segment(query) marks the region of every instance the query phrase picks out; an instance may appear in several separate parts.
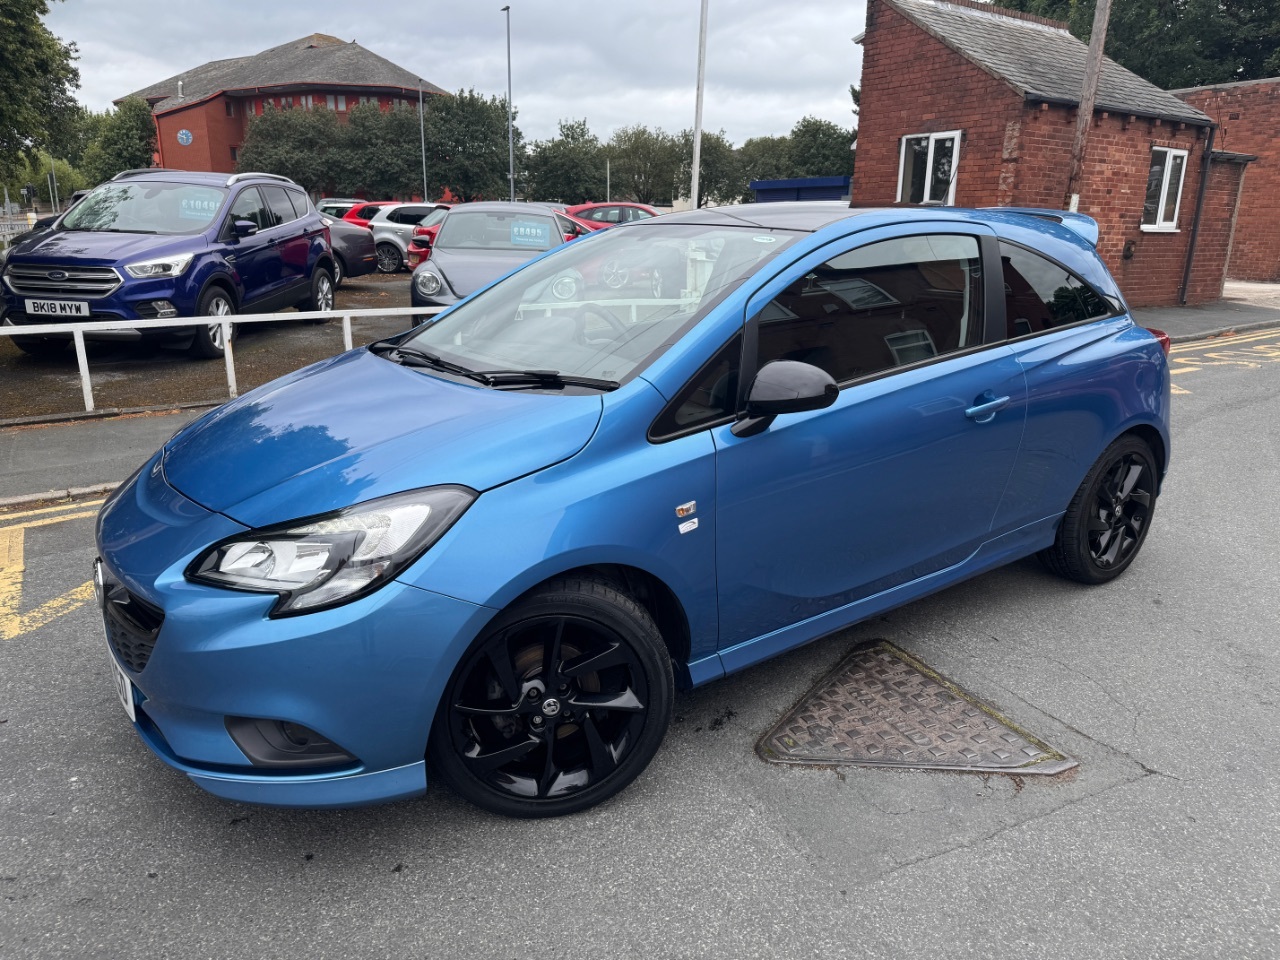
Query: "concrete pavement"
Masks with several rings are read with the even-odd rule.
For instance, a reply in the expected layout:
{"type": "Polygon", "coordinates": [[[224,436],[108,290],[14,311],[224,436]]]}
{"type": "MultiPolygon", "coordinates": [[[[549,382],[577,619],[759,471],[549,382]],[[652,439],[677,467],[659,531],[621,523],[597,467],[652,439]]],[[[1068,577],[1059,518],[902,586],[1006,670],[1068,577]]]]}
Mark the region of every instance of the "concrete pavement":
{"type": "MultiPolygon", "coordinates": [[[[0,429],[0,506],[68,496],[70,491],[120,482],[186,423],[201,413],[202,408],[143,412],[108,418],[72,418],[44,424],[27,424],[0,429]]],[[[1174,342],[1187,342],[1257,329],[1280,327],[1280,285],[1227,281],[1223,300],[1203,306],[1134,309],[1133,316],[1140,325],[1165,331],[1174,342]]]]}

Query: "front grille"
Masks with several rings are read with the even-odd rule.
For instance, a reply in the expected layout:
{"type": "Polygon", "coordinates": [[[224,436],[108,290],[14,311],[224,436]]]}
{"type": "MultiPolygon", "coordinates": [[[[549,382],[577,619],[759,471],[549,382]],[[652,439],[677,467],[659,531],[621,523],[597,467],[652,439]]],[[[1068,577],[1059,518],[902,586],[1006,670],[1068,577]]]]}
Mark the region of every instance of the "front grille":
{"type": "Polygon", "coordinates": [[[164,617],[161,610],[132,594],[121,584],[112,580],[104,568],[103,599],[103,615],[107,638],[113,651],[126,667],[135,674],[144,670],[152,654],[164,617]]]}
{"type": "Polygon", "coordinates": [[[32,297],[68,297],[99,298],[107,296],[116,290],[122,283],[122,278],[113,268],[73,265],[38,265],[18,263],[9,263],[6,279],[10,287],[16,294],[32,297]]]}
{"type": "Polygon", "coordinates": [[[120,321],[125,318],[117,314],[99,313],[92,313],[87,316],[79,316],[57,317],[45,315],[32,315],[20,310],[13,310],[4,315],[4,321],[9,324],[16,325],[29,325],[57,323],[64,321],[82,322],[103,321],[120,321]]]}

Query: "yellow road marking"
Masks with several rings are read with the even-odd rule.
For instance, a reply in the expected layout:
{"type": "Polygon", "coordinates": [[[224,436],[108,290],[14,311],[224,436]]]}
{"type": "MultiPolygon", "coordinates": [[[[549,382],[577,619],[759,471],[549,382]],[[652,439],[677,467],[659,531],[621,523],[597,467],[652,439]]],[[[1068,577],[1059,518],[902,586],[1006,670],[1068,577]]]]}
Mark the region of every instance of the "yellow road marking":
{"type": "Polygon", "coordinates": [[[0,530],[33,528],[50,525],[76,519],[96,517],[97,510],[86,511],[32,520],[22,523],[4,526],[0,526],[0,530]]]}
{"type": "Polygon", "coordinates": [[[69,510],[76,510],[87,507],[100,506],[104,501],[104,497],[96,500],[72,502],[61,505],[11,513],[0,513],[0,522],[69,510]]]}
{"type": "Polygon", "coordinates": [[[40,628],[86,604],[93,596],[92,582],[87,582],[26,612],[21,612],[22,589],[25,570],[25,529],[94,516],[96,511],[90,511],[41,518],[0,528],[0,641],[10,640],[40,628]]]}
{"type": "Polygon", "coordinates": [[[1215,350],[1221,345],[1231,345],[1280,338],[1280,331],[1274,330],[1256,332],[1224,337],[1217,337],[1188,343],[1176,344],[1171,347],[1170,354],[1179,354],[1204,350],[1215,350]]]}
{"type": "MultiPolygon", "coordinates": [[[[1259,369],[1263,363],[1280,361],[1280,342],[1263,342],[1268,341],[1280,341],[1280,331],[1273,329],[1238,335],[1217,338],[1172,346],[1170,353],[1170,361],[1178,365],[1170,370],[1170,376],[1175,377],[1199,372],[1208,367],[1232,366],[1259,369]]],[[[1171,392],[1175,395],[1188,395],[1193,392],[1172,383],[1171,392]]]]}

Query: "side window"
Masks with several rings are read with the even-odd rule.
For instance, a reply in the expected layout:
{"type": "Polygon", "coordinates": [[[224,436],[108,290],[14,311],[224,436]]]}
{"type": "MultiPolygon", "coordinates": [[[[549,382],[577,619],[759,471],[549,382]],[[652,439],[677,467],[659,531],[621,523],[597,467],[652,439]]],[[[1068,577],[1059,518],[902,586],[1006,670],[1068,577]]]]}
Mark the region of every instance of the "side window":
{"type": "Polygon", "coordinates": [[[840,255],[805,273],[771,301],[758,316],[758,366],[774,360],[795,360],[816,365],[841,382],[926,360],[980,343],[983,319],[981,263],[978,240],[971,236],[918,235],[873,243],[840,255]]]}
{"type": "Polygon", "coordinates": [[[272,223],[270,215],[264,208],[260,194],[256,187],[250,187],[245,189],[238,195],[231,208],[230,217],[231,221],[243,220],[252,222],[261,230],[272,223]]]}
{"type": "Polygon", "coordinates": [[[1003,240],[999,242],[1006,302],[1007,337],[1011,339],[1086,320],[1104,317],[1112,312],[1108,303],[1082,281],[1061,267],[1039,255],[1003,240]]]}
{"type": "Polygon", "coordinates": [[[297,218],[297,214],[285,190],[281,187],[268,185],[259,188],[266,198],[269,209],[273,217],[272,226],[287,223],[297,218]]]}
{"type": "Polygon", "coordinates": [[[743,334],[739,333],[717,352],[679,392],[657,418],[649,431],[650,439],[657,441],[673,438],[733,417],[736,411],[743,334]]]}
{"type": "Polygon", "coordinates": [[[289,189],[287,192],[294,206],[297,216],[304,216],[310,212],[312,208],[309,199],[306,194],[298,190],[289,189]]]}

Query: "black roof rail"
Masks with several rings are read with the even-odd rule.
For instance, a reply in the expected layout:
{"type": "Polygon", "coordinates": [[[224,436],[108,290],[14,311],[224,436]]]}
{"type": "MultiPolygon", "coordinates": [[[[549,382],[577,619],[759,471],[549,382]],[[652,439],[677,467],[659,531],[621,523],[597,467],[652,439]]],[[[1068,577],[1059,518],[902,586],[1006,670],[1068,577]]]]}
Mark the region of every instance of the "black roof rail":
{"type": "Polygon", "coordinates": [[[243,172],[232,174],[226,181],[227,187],[242,179],[253,178],[263,178],[281,181],[287,183],[296,185],[296,181],[288,177],[274,174],[258,172],[243,172]]]}
{"type": "Polygon", "coordinates": [[[152,173],[173,172],[181,172],[171,168],[152,167],[150,168],[141,168],[122,171],[110,179],[114,181],[152,173]]]}

